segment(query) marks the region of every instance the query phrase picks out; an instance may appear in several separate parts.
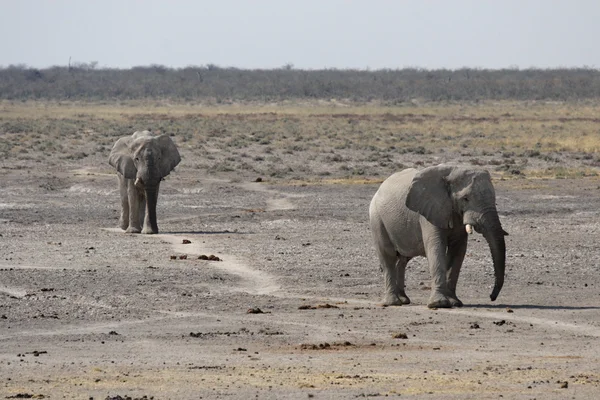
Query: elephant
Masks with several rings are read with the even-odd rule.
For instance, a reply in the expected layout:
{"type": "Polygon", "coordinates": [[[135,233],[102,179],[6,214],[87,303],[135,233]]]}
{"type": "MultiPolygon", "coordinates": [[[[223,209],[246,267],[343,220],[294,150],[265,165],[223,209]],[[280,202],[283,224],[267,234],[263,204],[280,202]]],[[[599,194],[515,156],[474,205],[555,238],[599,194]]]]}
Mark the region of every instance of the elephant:
{"type": "Polygon", "coordinates": [[[495,191],[488,171],[481,169],[440,164],[420,170],[409,168],[393,174],[382,183],[372,199],[369,209],[370,227],[384,277],[384,305],[396,305],[411,304],[405,290],[405,271],[408,261],[417,256],[426,256],[431,276],[431,292],[427,307],[432,308],[445,308],[460,307],[464,304],[456,296],[456,287],[467,246],[468,236],[474,229],[486,239],[491,252],[495,276],[495,284],[490,297],[492,301],[496,300],[504,283],[505,261],[506,252],[505,237],[508,233],[502,228],[496,207],[495,191]]]}
{"type": "Polygon", "coordinates": [[[156,208],[160,183],[179,163],[181,159],[177,147],[168,135],[156,135],[149,131],[136,131],[133,135],[119,138],[116,142],[109,155],[109,164],[117,169],[121,203],[121,214],[119,222],[119,227],[129,233],[157,234],[158,230],[156,208]],[[143,230],[141,225],[143,219],[143,230]]]}

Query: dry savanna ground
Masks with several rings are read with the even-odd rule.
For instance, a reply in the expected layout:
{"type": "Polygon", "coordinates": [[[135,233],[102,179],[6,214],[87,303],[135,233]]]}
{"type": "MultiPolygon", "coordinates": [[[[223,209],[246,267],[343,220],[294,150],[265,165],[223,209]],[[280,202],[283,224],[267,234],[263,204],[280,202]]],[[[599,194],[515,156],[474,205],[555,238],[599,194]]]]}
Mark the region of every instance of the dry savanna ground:
{"type": "Polygon", "coordinates": [[[193,154],[195,160],[188,160],[187,167],[209,175],[233,172],[236,177],[241,174],[256,174],[277,179],[294,180],[384,176],[405,166],[423,166],[448,161],[484,166],[504,177],[525,174],[529,177],[580,177],[596,174],[600,162],[598,129],[600,104],[594,103],[510,102],[466,104],[412,104],[400,107],[347,104],[331,101],[308,103],[210,106],[171,104],[167,102],[107,104],[24,102],[0,102],[2,140],[0,150],[4,158],[15,164],[31,162],[58,165],[98,158],[98,162],[106,157],[116,138],[139,129],[149,129],[174,135],[185,156],[193,154]]]}
{"type": "Polygon", "coordinates": [[[600,102],[409,103],[395,107],[330,100],[268,104],[187,104],[165,101],[109,103],[44,102],[0,102],[0,398],[188,399],[207,398],[377,398],[390,397],[462,399],[500,398],[539,399],[594,398],[600,391],[600,249],[600,102]],[[430,283],[424,258],[409,262],[406,286],[413,305],[381,308],[382,279],[373,250],[367,222],[367,207],[381,180],[401,168],[433,165],[444,162],[477,166],[492,172],[502,224],[507,231],[507,280],[496,303],[489,302],[493,276],[489,252],[480,236],[472,235],[458,290],[465,307],[452,310],[430,310],[425,307],[430,283]],[[161,186],[158,210],[159,235],[127,235],[116,229],[119,207],[116,177],[106,161],[114,140],[142,128],[173,135],[183,161],[161,186]],[[221,261],[204,259],[213,254],[221,261]]]}

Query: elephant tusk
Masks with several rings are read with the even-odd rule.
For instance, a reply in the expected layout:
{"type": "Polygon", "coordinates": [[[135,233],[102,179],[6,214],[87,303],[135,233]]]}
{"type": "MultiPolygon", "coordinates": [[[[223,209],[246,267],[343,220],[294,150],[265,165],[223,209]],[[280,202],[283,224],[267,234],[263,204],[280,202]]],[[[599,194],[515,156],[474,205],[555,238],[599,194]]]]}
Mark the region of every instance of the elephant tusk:
{"type": "Polygon", "coordinates": [[[466,231],[468,234],[472,234],[473,232],[473,226],[470,224],[466,224],[465,227],[466,231]]]}
{"type": "Polygon", "coordinates": [[[134,186],[139,187],[141,184],[141,179],[139,178],[137,178],[134,183],[134,186]]]}

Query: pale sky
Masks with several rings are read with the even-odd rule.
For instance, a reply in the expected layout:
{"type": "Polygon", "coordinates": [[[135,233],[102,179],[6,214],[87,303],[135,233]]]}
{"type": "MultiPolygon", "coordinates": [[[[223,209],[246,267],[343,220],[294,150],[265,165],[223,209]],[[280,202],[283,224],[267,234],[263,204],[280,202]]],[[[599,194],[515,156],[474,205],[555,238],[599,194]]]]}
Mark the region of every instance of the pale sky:
{"type": "Polygon", "coordinates": [[[432,69],[472,67],[497,69],[516,66],[520,68],[587,67],[600,68],[600,1],[590,0],[321,0],[0,0],[0,66],[23,64],[40,68],[56,65],[66,66],[71,56],[73,62],[97,61],[99,66],[125,68],[142,65],[160,64],[174,68],[212,63],[223,67],[254,68],[277,68],[289,63],[302,69],[345,68],[369,69],[416,67],[432,69]]]}

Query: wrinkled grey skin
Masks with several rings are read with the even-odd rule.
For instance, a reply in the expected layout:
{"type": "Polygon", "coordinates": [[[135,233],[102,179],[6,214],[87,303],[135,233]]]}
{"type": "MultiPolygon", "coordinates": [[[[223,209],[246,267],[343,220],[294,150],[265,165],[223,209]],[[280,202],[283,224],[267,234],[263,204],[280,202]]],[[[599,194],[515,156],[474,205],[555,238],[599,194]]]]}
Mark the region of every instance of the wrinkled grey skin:
{"type": "Polygon", "coordinates": [[[165,177],[177,166],[181,159],[177,148],[169,136],[165,135],[155,135],[148,131],[137,131],[132,136],[122,137],[114,144],[109,157],[109,164],[116,168],[119,184],[122,210],[119,225],[123,229],[128,233],[137,233],[154,234],[158,233],[156,210],[160,181],[165,177]],[[143,229],[141,224],[143,220],[143,229]]]}
{"type": "Polygon", "coordinates": [[[495,284],[491,297],[492,302],[496,299],[503,285],[505,266],[505,232],[502,228],[496,208],[495,192],[488,172],[484,170],[444,165],[438,165],[421,170],[407,169],[394,174],[384,181],[371,201],[369,213],[371,229],[384,277],[385,292],[383,301],[385,305],[396,305],[409,304],[410,300],[405,292],[405,268],[410,259],[417,256],[427,256],[432,282],[428,308],[446,308],[463,306],[456,294],[456,286],[468,242],[467,223],[483,235],[489,246],[493,260],[495,275],[495,284]]]}

